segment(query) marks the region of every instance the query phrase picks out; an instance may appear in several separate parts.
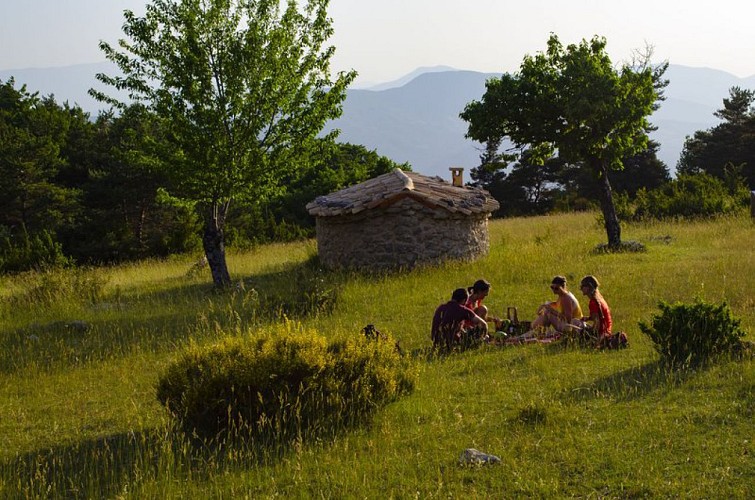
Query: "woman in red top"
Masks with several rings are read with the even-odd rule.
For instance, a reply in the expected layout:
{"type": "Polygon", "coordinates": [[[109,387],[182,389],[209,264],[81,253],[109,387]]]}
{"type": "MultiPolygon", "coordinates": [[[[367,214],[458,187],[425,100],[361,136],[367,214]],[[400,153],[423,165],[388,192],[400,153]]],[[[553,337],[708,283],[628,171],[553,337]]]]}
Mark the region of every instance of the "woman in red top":
{"type": "Polygon", "coordinates": [[[487,307],[482,304],[482,302],[489,293],[491,287],[490,283],[483,279],[479,279],[472,286],[467,288],[467,291],[469,295],[465,305],[485,320],[487,313],[487,307]]]}
{"type": "MultiPolygon", "coordinates": [[[[488,308],[482,302],[489,294],[491,287],[490,283],[483,279],[478,279],[472,286],[467,288],[469,296],[465,304],[465,306],[472,310],[485,321],[493,321],[497,328],[500,324],[500,319],[494,316],[488,316],[488,308]]],[[[468,328],[472,326],[471,323],[467,323],[464,327],[468,328]]]]}
{"type": "Polygon", "coordinates": [[[598,344],[611,337],[612,321],[611,312],[609,307],[599,290],[598,291],[599,284],[598,280],[592,275],[588,275],[581,280],[580,287],[583,294],[589,298],[589,306],[590,316],[581,319],[592,322],[592,329],[598,336],[598,344]]]}

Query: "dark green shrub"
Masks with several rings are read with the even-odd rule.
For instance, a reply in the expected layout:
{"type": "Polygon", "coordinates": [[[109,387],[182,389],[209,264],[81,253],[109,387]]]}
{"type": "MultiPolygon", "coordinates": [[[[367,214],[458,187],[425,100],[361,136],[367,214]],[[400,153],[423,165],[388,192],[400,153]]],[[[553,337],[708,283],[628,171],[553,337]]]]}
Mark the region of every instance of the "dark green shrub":
{"type": "Polygon", "coordinates": [[[671,305],[662,301],[658,304],[662,314],[652,316],[650,325],[643,322],[639,323],[640,330],[651,338],[664,364],[674,368],[691,368],[705,365],[722,355],[742,352],[742,338],[745,334],[740,328],[740,320],[734,318],[727,303],[717,304],[707,303],[698,299],[692,304],[679,303],[671,305]]]}
{"type": "Polygon", "coordinates": [[[70,259],[64,255],[61,244],[56,241],[53,233],[44,230],[35,235],[29,235],[25,229],[18,234],[4,236],[0,242],[0,272],[15,272],[36,269],[46,269],[65,266],[71,263],[70,259]]]}
{"type": "Polygon", "coordinates": [[[376,409],[413,390],[415,376],[410,364],[398,354],[392,341],[371,341],[360,336],[328,345],[324,337],[312,331],[305,331],[289,323],[279,335],[265,334],[259,337],[231,337],[211,346],[191,346],[166,372],[158,382],[157,397],[181,423],[186,430],[195,431],[202,436],[215,436],[230,430],[240,430],[267,441],[284,441],[299,436],[316,435],[324,431],[332,431],[365,419],[376,409]]]}
{"type": "Polygon", "coordinates": [[[635,209],[633,215],[629,217],[624,213],[624,218],[638,220],[677,217],[689,218],[694,217],[707,217],[734,212],[741,209],[743,205],[740,185],[727,186],[722,180],[704,173],[690,175],[679,174],[678,178],[658,188],[648,191],[642,189],[638,191],[635,201],[635,209]]]}

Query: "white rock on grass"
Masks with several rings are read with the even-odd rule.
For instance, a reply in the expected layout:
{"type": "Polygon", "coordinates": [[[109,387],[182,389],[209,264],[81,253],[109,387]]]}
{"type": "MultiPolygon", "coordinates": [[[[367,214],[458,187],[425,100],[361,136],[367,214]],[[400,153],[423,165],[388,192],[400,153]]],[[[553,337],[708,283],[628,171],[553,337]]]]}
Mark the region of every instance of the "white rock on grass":
{"type": "Polygon", "coordinates": [[[500,458],[494,455],[487,454],[473,448],[468,448],[463,451],[459,460],[461,465],[484,465],[500,463],[501,462],[500,458]]]}

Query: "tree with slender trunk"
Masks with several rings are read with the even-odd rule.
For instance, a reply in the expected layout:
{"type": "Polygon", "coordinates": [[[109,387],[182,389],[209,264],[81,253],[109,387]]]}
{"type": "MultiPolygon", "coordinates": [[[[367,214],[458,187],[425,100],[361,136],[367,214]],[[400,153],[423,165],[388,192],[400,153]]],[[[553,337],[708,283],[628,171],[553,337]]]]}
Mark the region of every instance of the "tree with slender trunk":
{"type": "Polygon", "coordinates": [[[518,72],[489,80],[486,84],[486,91],[481,100],[469,103],[460,116],[469,123],[467,137],[480,142],[488,142],[492,138],[507,138],[517,147],[527,152],[531,165],[542,165],[555,153],[564,162],[578,164],[600,181],[594,196],[600,201],[609,247],[621,246],[621,230],[614,204],[608,172],[622,168],[622,159],[644,150],[648,142],[647,132],[652,129],[647,117],[656,109],[666,82],[662,78],[668,63],[653,67],[650,63],[651,50],[640,55],[634,63],[615,68],[607,54],[605,38],[597,37],[564,47],[556,35],[551,35],[545,52],[525,56],[518,72]]]}
{"type": "MultiPolygon", "coordinates": [[[[281,188],[279,180],[305,161],[327,121],[339,117],[346,89],[357,74],[352,71],[340,73],[332,80],[329,67],[334,48],[325,45],[333,32],[331,19],[327,15],[328,0],[285,1],[271,0],[152,0],[147,6],[144,18],[126,10],[123,29],[127,39],[119,40],[118,49],[102,41],[100,46],[107,58],[118,65],[123,76],[98,75],[98,80],[129,93],[131,99],[145,104],[162,120],[172,143],[170,159],[165,162],[175,179],[176,192],[171,194],[195,203],[203,214],[204,226],[202,241],[215,286],[224,287],[231,283],[225,256],[224,224],[232,201],[241,199],[262,201],[281,188]]],[[[125,104],[92,89],[93,95],[120,108],[125,104]]]]}

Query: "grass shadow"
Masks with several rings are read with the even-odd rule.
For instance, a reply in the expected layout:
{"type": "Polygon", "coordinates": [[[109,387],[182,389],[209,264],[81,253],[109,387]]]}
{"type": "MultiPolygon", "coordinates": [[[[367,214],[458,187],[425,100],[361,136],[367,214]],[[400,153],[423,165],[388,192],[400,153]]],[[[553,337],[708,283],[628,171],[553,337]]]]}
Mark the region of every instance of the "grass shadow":
{"type": "Polygon", "coordinates": [[[602,398],[607,398],[624,401],[630,401],[658,391],[664,391],[669,390],[683,383],[693,375],[693,371],[678,371],[670,370],[659,361],[654,361],[643,365],[616,372],[598,379],[586,386],[573,387],[564,391],[565,399],[580,401],[602,398]]]}
{"type": "Polygon", "coordinates": [[[295,448],[296,442],[278,443],[263,443],[237,438],[221,442],[205,441],[171,429],[154,429],[141,432],[127,432],[66,445],[32,451],[0,463],[0,498],[115,498],[127,493],[133,495],[143,484],[149,492],[150,484],[171,481],[206,480],[216,474],[278,463],[295,448]]]}
{"type": "Polygon", "coordinates": [[[159,467],[162,454],[154,451],[165,445],[155,435],[148,433],[123,433],[92,440],[88,440],[71,445],[33,451],[0,463],[0,492],[6,498],[110,498],[122,493],[135,479],[154,476],[159,467]]]}
{"type": "Polygon", "coordinates": [[[159,351],[172,348],[177,344],[185,340],[197,330],[196,316],[188,316],[180,312],[153,315],[148,318],[119,317],[114,319],[58,321],[40,324],[36,323],[11,331],[0,332],[0,373],[7,374],[14,373],[32,366],[37,369],[46,370],[64,366],[76,366],[125,356],[137,350],[159,351]]]}
{"type": "Polygon", "coordinates": [[[604,349],[600,350],[595,348],[595,341],[591,340],[582,341],[571,338],[562,337],[561,339],[542,345],[544,353],[548,355],[558,355],[570,352],[579,352],[587,354],[597,354],[605,352],[615,353],[622,352],[619,349],[609,350],[604,349]]]}
{"type": "Polygon", "coordinates": [[[293,319],[320,314],[329,314],[336,307],[339,291],[347,277],[344,273],[324,271],[312,260],[270,273],[245,277],[231,288],[219,290],[209,284],[183,284],[176,282],[174,288],[143,294],[137,297],[119,296],[115,302],[104,296],[101,301],[90,305],[86,320],[75,317],[43,323],[34,323],[9,331],[0,331],[0,373],[13,373],[31,366],[42,369],[83,364],[125,356],[137,350],[158,352],[169,349],[193,336],[214,335],[217,331],[240,332],[258,325],[276,321],[284,317],[293,319]]]}
{"type": "Polygon", "coordinates": [[[451,359],[464,355],[470,355],[476,353],[484,353],[485,346],[481,344],[468,346],[458,345],[449,348],[430,345],[412,349],[408,354],[413,360],[430,363],[451,359]]]}
{"type": "Polygon", "coordinates": [[[281,269],[259,274],[241,276],[228,288],[215,288],[212,283],[192,284],[183,284],[180,279],[172,279],[175,285],[171,288],[141,295],[137,302],[151,304],[189,304],[195,306],[206,306],[208,302],[216,302],[220,307],[212,307],[210,313],[218,311],[223,312],[230,306],[235,306],[235,313],[252,314],[257,317],[273,320],[283,317],[300,317],[332,311],[337,302],[339,291],[349,277],[341,272],[324,270],[315,256],[303,262],[287,265],[281,269]]]}

